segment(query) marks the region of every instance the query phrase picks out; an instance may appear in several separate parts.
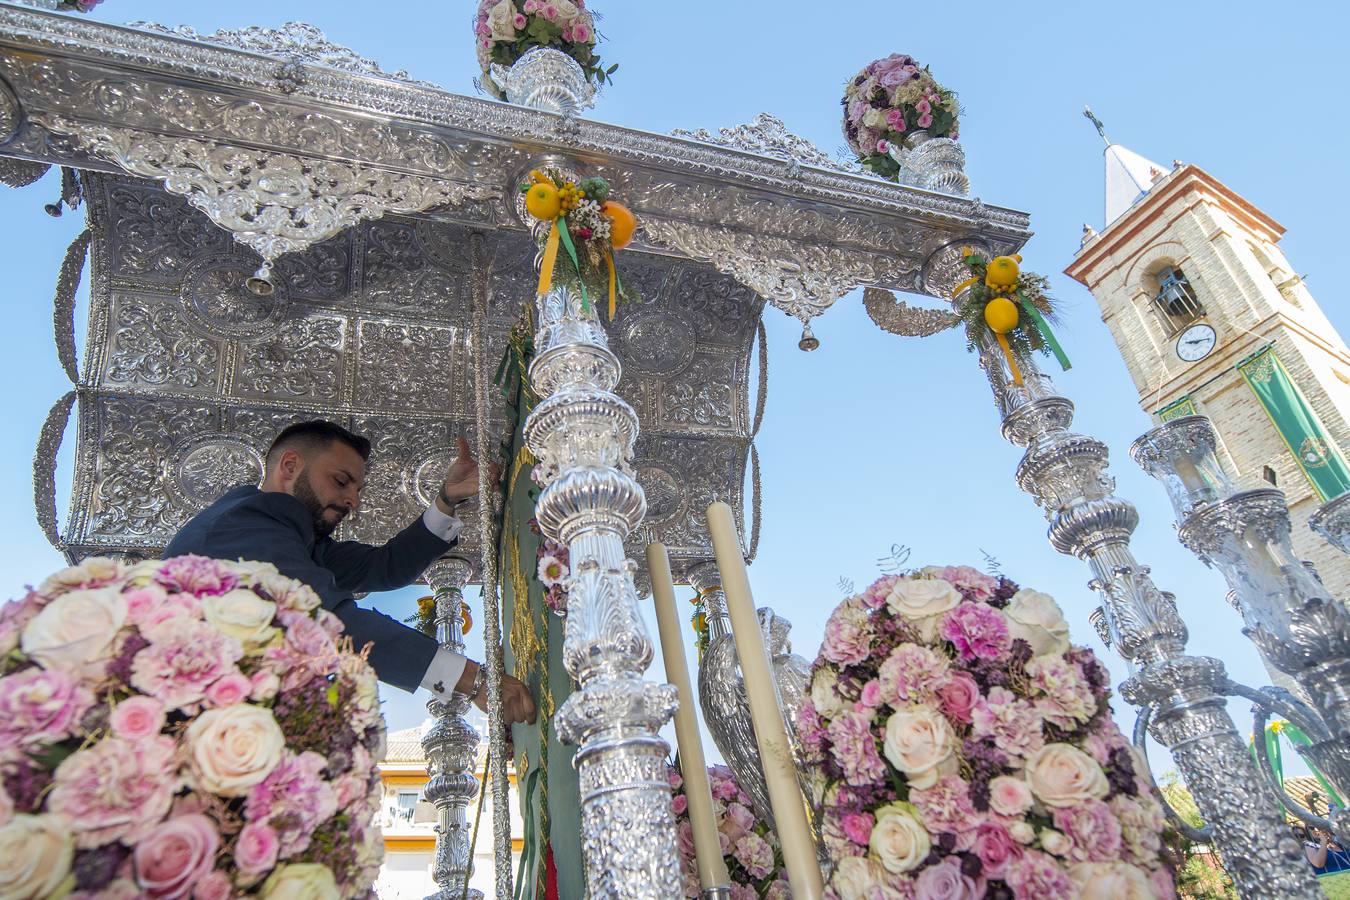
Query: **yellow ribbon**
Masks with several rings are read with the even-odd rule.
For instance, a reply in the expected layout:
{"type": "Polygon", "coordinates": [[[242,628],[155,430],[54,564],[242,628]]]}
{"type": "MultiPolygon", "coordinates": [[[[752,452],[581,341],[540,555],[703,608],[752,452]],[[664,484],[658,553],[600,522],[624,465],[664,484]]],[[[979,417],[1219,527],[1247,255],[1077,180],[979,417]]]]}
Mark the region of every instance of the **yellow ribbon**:
{"type": "Polygon", "coordinates": [[[543,295],[550,291],[553,272],[555,265],[561,236],[558,221],[556,218],[552,224],[551,229],[545,244],[543,259],[541,265],[538,294],[543,295]]]}
{"type": "Polygon", "coordinates": [[[960,295],[965,290],[975,284],[980,280],[979,276],[974,276],[956,286],[951,293],[951,297],[954,299],[960,295]]]}
{"type": "Polygon", "coordinates": [[[1017,365],[1009,344],[1004,334],[995,332],[995,335],[1001,347],[1010,368],[1015,385],[1020,387],[1023,386],[1023,380],[1019,369],[1017,365]]]}
{"type": "Polygon", "coordinates": [[[613,321],[616,311],[616,283],[617,277],[611,247],[605,246],[604,253],[608,270],[608,315],[610,320],[613,321]]]}

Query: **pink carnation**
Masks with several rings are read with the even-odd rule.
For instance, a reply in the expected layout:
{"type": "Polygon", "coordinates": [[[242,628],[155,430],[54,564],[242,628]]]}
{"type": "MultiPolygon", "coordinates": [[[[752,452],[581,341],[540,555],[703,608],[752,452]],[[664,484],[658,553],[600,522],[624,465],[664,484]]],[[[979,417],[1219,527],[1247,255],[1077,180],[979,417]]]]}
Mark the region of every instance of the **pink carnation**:
{"type": "Polygon", "coordinates": [[[979,819],[970,798],[970,784],[957,775],[942,775],[933,787],[926,789],[912,789],[908,797],[923,815],[922,822],[930,832],[946,832],[956,835],[973,830],[979,819]]]}
{"type": "Polygon", "coordinates": [[[1172,898],[1176,896],[1176,888],[1171,874],[1166,867],[1159,867],[1148,872],[1148,876],[1154,892],[1156,898],[1172,898]]]}
{"type": "Polygon", "coordinates": [[[869,845],[872,830],[875,823],[874,815],[866,812],[847,812],[840,818],[840,826],[845,836],[854,843],[864,847],[869,845]]]}
{"type": "Polygon", "coordinates": [[[733,845],[733,856],[744,867],[751,877],[757,880],[765,878],[774,872],[774,857],[772,847],[758,834],[748,833],[741,838],[733,845]]]}
{"type": "Polygon", "coordinates": [[[1003,658],[1011,648],[1011,636],[1002,613],[991,607],[980,603],[962,602],[945,616],[940,627],[941,636],[952,643],[963,661],[982,660],[997,661],[1003,658]]]}
{"type": "Polygon", "coordinates": [[[165,724],[166,712],[164,705],[153,697],[143,696],[132,696],[118,703],[110,716],[110,725],[115,735],[131,742],[142,741],[159,734],[165,724]]]}
{"type": "Polygon", "coordinates": [[[821,652],[824,657],[841,665],[853,665],[868,659],[873,636],[869,614],[856,599],[840,604],[827,622],[821,652]]]}
{"type": "Polygon", "coordinates": [[[873,679],[864,684],[860,693],[859,702],[861,705],[870,709],[875,709],[881,706],[884,702],[882,695],[881,686],[879,680],[873,679]]]}
{"type": "MultiPolygon", "coordinates": [[[[970,566],[947,566],[942,571],[940,577],[962,592],[966,599],[974,601],[986,600],[992,598],[998,587],[998,580],[970,566]]],[[[921,100],[917,108],[921,114],[928,112],[927,102],[921,100]]]]}
{"type": "Polygon", "coordinates": [[[75,732],[83,715],[94,703],[93,693],[64,671],[32,667],[0,678],[0,761],[16,758],[23,751],[38,749],[43,745],[61,741],[75,732]]]}
{"type": "Polygon", "coordinates": [[[931,865],[921,871],[915,882],[915,895],[918,900],[980,900],[984,895],[986,887],[983,879],[974,879],[962,874],[960,858],[949,855],[936,865],[931,865]]]}
{"type": "Polygon", "coordinates": [[[197,619],[201,618],[202,612],[200,601],[191,594],[179,592],[169,593],[158,584],[151,584],[125,592],[124,597],[128,606],[128,620],[143,629],[147,629],[175,617],[182,616],[197,619]]]}
{"type": "Polygon", "coordinates": [[[280,856],[287,859],[308,848],[314,830],[337,812],[337,799],[332,787],[321,777],[327,762],[323,755],[310,751],[297,755],[288,751],[274,770],[249,792],[244,814],[250,821],[267,822],[277,830],[280,840],[280,856]]]}
{"type": "Polygon", "coordinates": [[[972,850],[982,862],[982,874],[989,879],[1001,879],[1005,877],[1008,866],[1022,855],[1023,847],[1013,840],[1004,826],[993,821],[985,821],[978,826],[972,850]]]}
{"type": "Polygon", "coordinates": [[[725,801],[735,800],[740,792],[739,788],[732,775],[729,768],[723,765],[710,767],[709,773],[711,792],[714,799],[725,801]]]}
{"type": "Polygon", "coordinates": [[[996,748],[1013,756],[1027,758],[1044,746],[1042,719],[1030,704],[1017,698],[1011,691],[1001,687],[994,687],[989,692],[988,696],[977,703],[972,711],[973,734],[977,737],[992,737],[996,748]]]}
{"type": "Polygon", "coordinates": [[[1088,800],[1081,803],[1065,807],[1056,807],[1053,811],[1054,824],[1069,840],[1071,845],[1066,857],[1077,862],[1108,862],[1118,859],[1121,853],[1122,835],[1120,825],[1105,802],[1098,800],[1088,800]]]}
{"type": "Polygon", "coordinates": [[[198,596],[223,595],[237,586],[239,577],[217,560],[195,555],[187,555],[165,560],[154,577],[156,581],[171,591],[180,591],[198,596]]]}
{"type": "Polygon", "coordinates": [[[1046,719],[1061,728],[1071,730],[1089,721],[1097,710],[1097,700],[1080,667],[1059,655],[1046,655],[1033,658],[1025,666],[1033,693],[1038,695],[1037,708],[1046,719]]]}
{"type": "Polygon", "coordinates": [[[963,724],[970,724],[973,708],[981,697],[979,686],[972,676],[963,671],[953,671],[937,690],[937,697],[940,709],[947,718],[963,724]]]}
{"type": "Polygon", "coordinates": [[[1077,896],[1077,891],[1065,872],[1047,855],[1038,851],[1026,850],[1021,857],[1008,865],[1006,880],[1016,897],[1036,898],[1040,900],[1069,900],[1077,896]]]}
{"type": "Polygon", "coordinates": [[[267,872],[274,867],[278,859],[280,847],[280,839],[274,828],[264,822],[254,821],[244,825],[237,838],[234,853],[234,860],[241,873],[250,878],[267,872]]]}
{"type": "Polygon", "coordinates": [[[229,900],[232,894],[232,884],[230,878],[223,871],[215,870],[197,882],[193,890],[192,900],[229,900]]]}
{"type": "Polygon", "coordinates": [[[133,858],[137,882],[144,889],[148,897],[175,900],[189,896],[194,885],[211,873],[220,838],[216,825],[206,815],[192,814],[171,819],[155,826],[135,847],[133,858]]]}
{"type": "Polygon", "coordinates": [[[893,705],[899,706],[904,702],[929,703],[935,698],[939,687],[946,680],[950,664],[947,658],[924,646],[908,642],[900,644],[880,666],[879,675],[883,698],[893,705]]]}
{"type": "Polygon", "coordinates": [[[832,745],[832,754],[842,769],[846,782],[857,787],[881,783],[886,775],[886,767],[877,753],[875,736],[871,733],[869,716],[849,710],[839,712],[827,728],[832,745]]]}
{"type": "Polygon", "coordinates": [[[137,653],[132,662],[131,684],[138,690],[160,700],[170,709],[187,707],[202,700],[207,687],[219,678],[236,670],[234,664],[244,655],[241,645],[204,622],[175,617],[143,633],[152,643],[137,653]]]}
{"type": "Polygon", "coordinates": [[[173,739],[161,735],[133,743],[117,737],[108,738],[65,759],[55,771],[54,786],[48,798],[47,810],[71,822],[78,848],[92,848],[117,840],[129,845],[138,842],[153,830],[168,811],[180,782],[174,762],[175,746],[173,739]]]}

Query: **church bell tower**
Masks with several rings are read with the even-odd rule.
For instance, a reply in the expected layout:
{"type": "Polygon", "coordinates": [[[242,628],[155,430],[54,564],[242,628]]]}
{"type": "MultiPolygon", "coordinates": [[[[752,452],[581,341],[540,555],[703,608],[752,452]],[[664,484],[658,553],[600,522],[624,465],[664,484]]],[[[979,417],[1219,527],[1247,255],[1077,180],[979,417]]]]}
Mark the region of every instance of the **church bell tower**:
{"type": "Polygon", "coordinates": [[[1198,166],[1176,162],[1166,169],[1109,140],[1105,153],[1106,195],[1105,226],[1099,233],[1085,225],[1083,243],[1065,273],[1090,289],[1135,383],[1141,407],[1158,422],[1198,412],[1209,417],[1218,436],[1220,461],[1236,485],[1247,488],[1275,485],[1286,494],[1293,526],[1293,545],[1300,557],[1313,563],[1333,596],[1350,597],[1350,559],[1308,528],[1308,517],[1324,502],[1350,488],[1350,351],[1278,245],[1284,229],[1271,217],[1198,166]]]}

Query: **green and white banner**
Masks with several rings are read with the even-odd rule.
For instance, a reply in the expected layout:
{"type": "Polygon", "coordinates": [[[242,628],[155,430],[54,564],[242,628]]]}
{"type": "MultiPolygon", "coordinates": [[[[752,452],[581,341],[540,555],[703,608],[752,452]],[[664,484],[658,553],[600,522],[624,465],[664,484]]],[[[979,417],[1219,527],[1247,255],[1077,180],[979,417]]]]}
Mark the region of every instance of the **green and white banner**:
{"type": "Polygon", "coordinates": [[[1350,467],[1278,357],[1273,346],[1268,346],[1239,363],[1237,368],[1259,400],[1307,479],[1322,501],[1333,498],[1350,489],[1350,467]]]}
{"type": "Polygon", "coordinates": [[[1165,423],[1184,416],[1196,415],[1198,411],[1192,396],[1188,394],[1158,410],[1155,414],[1158,418],[1160,423],[1165,423]]]}

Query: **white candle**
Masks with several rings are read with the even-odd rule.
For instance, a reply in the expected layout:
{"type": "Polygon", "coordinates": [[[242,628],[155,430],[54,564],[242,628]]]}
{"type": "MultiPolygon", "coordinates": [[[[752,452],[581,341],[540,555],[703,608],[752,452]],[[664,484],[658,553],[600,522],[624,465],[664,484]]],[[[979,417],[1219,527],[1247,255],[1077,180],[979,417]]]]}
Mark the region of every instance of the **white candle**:
{"type": "Polygon", "coordinates": [[[646,552],[660,639],[668,681],[676,687],[679,703],[675,716],[675,727],[690,821],[692,826],[700,884],[703,889],[729,886],[730,880],[721,850],[692,687],[686,660],[668,555],[663,543],[647,544],[646,552]]]}
{"type": "Polygon", "coordinates": [[[766,784],[794,900],[819,900],[823,893],[822,879],[808,822],[804,799],[798,784],[794,762],[771,674],[770,664],[755,609],[731,507],[718,501],[707,508],[709,530],[721,576],[766,784]]]}

